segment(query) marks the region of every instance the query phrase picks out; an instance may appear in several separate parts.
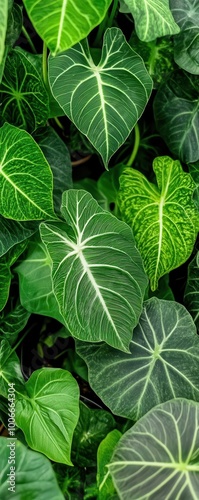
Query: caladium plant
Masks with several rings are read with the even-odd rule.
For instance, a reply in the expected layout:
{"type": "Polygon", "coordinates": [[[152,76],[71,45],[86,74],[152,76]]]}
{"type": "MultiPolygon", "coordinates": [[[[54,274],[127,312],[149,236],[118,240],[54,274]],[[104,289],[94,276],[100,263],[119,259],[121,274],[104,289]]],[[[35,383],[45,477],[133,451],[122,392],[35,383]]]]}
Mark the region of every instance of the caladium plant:
{"type": "Polygon", "coordinates": [[[93,0],[56,0],[0,0],[0,337],[0,450],[2,469],[0,473],[0,497],[6,500],[13,498],[95,500],[197,499],[199,489],[199,441],[198,432],[199,410],[199,287],[199,255],[198,251],[199,211],[199,83],[199,0],[93,0]]]}

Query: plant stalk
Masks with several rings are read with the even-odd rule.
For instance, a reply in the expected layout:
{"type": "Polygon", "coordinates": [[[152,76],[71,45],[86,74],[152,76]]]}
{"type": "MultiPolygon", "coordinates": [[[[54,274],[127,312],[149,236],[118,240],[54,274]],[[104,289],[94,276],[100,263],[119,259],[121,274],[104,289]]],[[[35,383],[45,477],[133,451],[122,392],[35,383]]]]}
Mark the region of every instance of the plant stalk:
{"type": "Polygon", "coordinates": [[[133,150],[127,163],[127,166],[131,167],[135,159],[139,148],[140,142],[140,133],[138,124],[136,124],[134,128],[135,138],[135,140],[133,150]]]}
{"type": "Polygon", "coordinates": [[[47,46],[45,42],[44,41],[43,46],[42,61],[42,65],[43,79],[45,86],[48,87],[48,76],[47,59],[47,46]]]}
{"type": "Polygon", "coordinates": [[[25,27],[23,25],[22,28],[22,32],[27,40],[31,48],[33,53],[36,54],[37,54],[36,48],[35,47],[25,27]]]}

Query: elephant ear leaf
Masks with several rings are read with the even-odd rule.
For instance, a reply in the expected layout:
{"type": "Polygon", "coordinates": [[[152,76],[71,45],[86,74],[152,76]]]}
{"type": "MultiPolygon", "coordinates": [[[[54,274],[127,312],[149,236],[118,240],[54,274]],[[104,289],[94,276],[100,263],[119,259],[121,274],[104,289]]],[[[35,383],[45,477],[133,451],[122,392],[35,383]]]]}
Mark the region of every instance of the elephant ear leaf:
{"type": "Polygon", "coordinates": [[[142,173],[127,167],[124,171],[120,178],[120,188],[118,194],[118,203],[123,219],[132,227],[137,245],[144,262],[145,269],[149,277],[152,291],[156,290],[160,277],[183,264],[191,255],[199,227],[198,214],[193,198],[193,193],[196,187],[190,174],[184,172],[179,161],[175,161],[166,156],[156,158],[153,163],[153,169],[155,173],[157,181],[157,185],[150,183],[142,173]]]}

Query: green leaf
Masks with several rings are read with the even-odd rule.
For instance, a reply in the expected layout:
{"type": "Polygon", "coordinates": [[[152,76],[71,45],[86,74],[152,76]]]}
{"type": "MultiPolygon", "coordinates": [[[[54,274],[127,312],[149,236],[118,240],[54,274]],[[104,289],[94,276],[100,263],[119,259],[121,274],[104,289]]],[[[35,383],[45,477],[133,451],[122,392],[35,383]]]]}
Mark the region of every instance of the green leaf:
{"type": "Polygon", "coordinates": [[[114,500],[118,498],[116,494],[115,490],[109,470],[108,471],[107,466],[111,459],[113,454],[114,449],[116,445],[122,436],[121,432],[116,429],[112,430],[114,431],[109,432],[105,438],[101,442],[98,448],[97,453],[97,483],[99,490],[98,496],[98,500],[105,500],[109,499],[114,500]]]}
{"type": "Polygon", "coordinates": [[[28,397],[24,397],[16,394],[16,424],[23,432],[29,447],[44,454],[53,461],[72,465],[70,458],[72,437],[79,417],[79,389],[76,381],[69,372],[58,368],[44,368],[35,371],[31,376],[25,385],[28,397]]]}
{"type": "Polygon", "coordinates": [[[153,499],[180,498],[194,500],[198,499],[199,481],[199,431],[199,405],[191,401],[181,399],[165,403],[153,409],[131,428],[121,439],[115,451],[109,469],[121,500],[133,500],[149,498],[153,499]]]}
{"type": "Polygon", "coordinates": [[[139,53],[139,54],[143,59],[147,69],[149,73],[153,80],[154,88],[156,88],[167,79],[169,75],[175,68],[173,49],[173,42],[171,37],[165,37],[156,39],[150,42],[142,42],[136,35],[134,30],[129,41],[130,46],[139,53]]]}
{"type": "Polygon", "coordinates": [[[8,17],[7,29],[6,34],[6,38],[5,42],[7,47],[11,48],[15,43],[19,37],[21,32],[23,22],[22,7],[15,3],[14,3],[11,11],[9,12],[8,17]]]}
{"type": "Polygon", "coordinates": [[[179,161],[174,161],[170,157],[165,156],[154,159],[153,168],[157,181],[157,185],[150,183],[143,174],[131,168],[127,168],[120,178],[120,189],[118,195],[118,205],[123,218],[132,228],[137,246],[143,258],[145,269],[149,277],[152,291],[156,290],[159,278],[165,274],[178,267],[188,259],[192,252],[199,228],[198,215],[195,204],[192,198],[195,187],[196,187],[191,175],[184,172],[179,161]]]}
{"type": "Polygon", "coordinates": [[[40,78],[38,73],[25,54],[18,50],[13,49],[9,53],[7,57],[4,70],[4,74],[0,88],[1,100],[1,124],[8,122],[19,127],[27,130],[31,133],[39,127],[45,125],[48,118],[49,112],[48,94],[45,88],[42,78],[40,78]]]}
{"type": "Polygon", "coordinates": [[[40,240],[36,239],[29,243],[28,252],[25,258],[15,267],[15,271],[18,275],[19,279],[19,290],[21,303],[24,308],[31,313],[38,314],[45,316],[49,316],[59,321],[64,324],[64,320],[60,314],[58,305],[52,287],[51,271],[52,263],[44,245],[40,240]]]}
{"type": "Polygon", "coordinates": [[[11,284],[12,274],[10,269],[13,264],[17,261],[18,257],[22,254],[26,247],[26,242],[23,242],[19,244],[14,246],[8,253],[0,258],[0,311],[4,308],[7,302],[9,295],[10,286],[11,284]]]}
{"type": "Polygon", "coordinates": [[[136,32],[139,38],[143,41],[148,42],[160,37],[167,35],[172,35],[180,32],[180,28],[175,22],[170,9],[169,4],[169,0],[123,0],[128,7],[134,19],[136,32]]]}
{"type": "Polygon", "coordinates": [[[2,340],[0,343],[0,395],[7,399],[8,395],[8,384],[14,384],[15,390],[19,390],[25,393],[24,384],[24,380],[22,376],[20,367],[19,360],[14,350],[12,351],[11,347],[7,340],[2,340]]]}
{"type": "Polygon", "coordinates": [[[65,231],[56,225],[40,224],[40,230],[42,239],[46,246],[52,261],[52,270],[53,290],[57,299],[61,313],[64,318],[68,329],[74,337],[92,342],[98,342],[103,340],[114,347],[128,352],[128,348],[131,337],[131,331],[137,323],[141,310],[143,297],[147,282],[140,255],[135,246],[132,231],[126,224],[118,220],[100,207],[90,194],[82,190],[70,190],[64,193],[62,201],[62,214],[69,226],[65,225],[65,231]]]}
{"type": "Polygon", "coordinates": [[[54,186],[53,193],[54,206],[55,210],[58,215],[60,214],[60,209],[62,197],[63,192],[68,189],[72,187],[72,168],[71,164],[70,155],[68,149],[64,143],[52,127],[48,127],[41,131],[35,138],[41,149],[47,161],[51,168],[53,175],[53,181],[54,186]]]}
{"type": "Polygon", "coordinates": [[[154,406],[170,399],[178,397],[185,397],[199,401],[198,367],[199,357],[199,340],[193,320],[187,311],[182,305],[175,302],[160,300],[154,297],[144,303],[143,311],[138,325],[134,330],[129,353],[122,353],[105,345],[99,346],[90,345],[86,343],[77,342],[77,352],[84,360],[88,366],[88,376],[91,387],[114,414],[135,420],[142,416],[154,406]]]}
{"type": "Polygon", "coordinates": [[[161,277],[158,283],[158,288],[154,291],[152,292],[150,288],[150,285],[146,295],[146,299],[150,298],[154,296],[160,299],[169,300],[175,300],[173,293],[169,285],[169,274],[167,274],[162,277],[162,279],[161,277]]]}
{"type": "Polygon", "coordinates": [[[37,231],[38,227],[38,223],[29,221],[27,222],[19,222],[7,219],[6,219],[0,215],[0,257],[6,253],[14,246],[18,243],[20,243],[29,238],[37,231]]]}
{"type": "Polygon", "coordinates": [[[188,267],[188,274],[184,297],[184,302],[188,310],[192,316],[198,330],[199,332],[199,252],[197,252],[197,253],[193,259],[190,263],[188,267]]]}
{"type": "Polygon", "coordinates": [[[193,0],[189,1],[185,0],[170,0],[170,5],[171,11],[176,22],[180,28],[180,33],[174,37],[174,55],[176,63],[182,68],[187,71],[193,74],[199,74],[199,5],[197,0],[193,0]]]}
{"type": "Polygon", "coordinates": [[[3,56],[4,54],[5,42],[7,26],[8,12],[8,0],[0,0],[0,16],[1,20],[0,27],[0,65],[2,62],[3,56]]]}
{"type": "Polygon", "coordinates": [[[16,500],[21,500],[26,498],[30,500],[49,500],[49,498],[56,500],[64,500],[64,497],[58,486],[55,474],[51,464],[43,455],[30,450],[19,441],[14,442],[7,439],[9,438],[0,437],[0,446],[1,464],[2,470],[0,482],[0,497],[5,500],[9,500],[13,498],[16,500]],[[12,466],[14,466],[15,485],[14,490],[10,489],[12,487],[9,483],[9,474],[13,472],[12,466]],[[9,464],[10,450],[12,449],[15,453],[15,457],[14,461],[9,464]],[[9,445],[11,441],[13,445],[12,448],[9,445]]]}
{"type": "Polygon", "coordinates": [[[90,141],[100,154],[106,167],[110,158],[124,142],[142,114],[149,99],[152,88],[152,81],[140,56],[130,48],[122,32],[117,27],[106,30],[104,37],[101,60],[98,65],[95,65],[89,51],[88,43],[80,44],[55,58],[49,57],[49,81],[53,95],[64,110],[66,115],[71,119],[79,130],[87,136],[90,141]]]}
{"type": "Polygon", "coordinates": [[[1,145],[0,158],[1,165],[0,178],[0,190],[1,194],[0,201],[0,213],[5,217],[21,221],[33,219],[38,219],[55,218],[52,202],[52,172],[39,147],[30,135],[25,131],[6,123],[0,130],[0,141],[1,145]]]}
{"type": "Polygon", "coordinates": [[[163,84],[157,93],[154,102],[154,111],[157,129],[162,136],[171,152],[181,159],[183,162],[188,163],[196,162],[199,158],[199,100],[198,96],[199,88],[198,76],[190,75],[181,71],[175,71],[170,77],[165,84],[163,84]]]}
{"type": "Polygon", "coordinates": [[[16,341],[18,334],[26,325],[30,316],[29,312],[25,309],[23,307],[19,302],[13,308],[11,303],[9,303],[9,307],[6,307],[0,314],[0,338],[4,337],[8,340],[11,345],[16,341]]]}
{"type": "Polygon", "coordinates": [[[78,466],[85,467],[91,467],[96,465],[97,459],[97,448],[101,441],[116,425],[115,421],[112,415],[108,412],[102,409],[98,410],[94,410],[87,407],[85,404],[81,403],[80,406],[80,415],[78,423],[76,428],[74,432],[73,443],[72,447],[74,454],[74,461],[77,462],[78,466]]]}
{"type": "Polygon", "coordinates": [[[68,49],[75,44],[87,36],[94,27],[101,23],[112,0],[101,0],[94,4],[89,0],[84,0],[84,4],[82,4],[82,0],[56,0],[56,5],[54,0],[23,0],[26,9],[29,17],[32,23],[39,35],[46,43],[53,55],[68,49]]]}
{"type": "Polygon", "coordinates": [[[108,201],[106,197],[98,187],[98,182],[95,180],[88,178],[84,178],[80,180],[73,183],[73,187],[76,189],[82,189],[90,193],[93,197],[104,210],[109,210],[109,206],[108,201]]]}

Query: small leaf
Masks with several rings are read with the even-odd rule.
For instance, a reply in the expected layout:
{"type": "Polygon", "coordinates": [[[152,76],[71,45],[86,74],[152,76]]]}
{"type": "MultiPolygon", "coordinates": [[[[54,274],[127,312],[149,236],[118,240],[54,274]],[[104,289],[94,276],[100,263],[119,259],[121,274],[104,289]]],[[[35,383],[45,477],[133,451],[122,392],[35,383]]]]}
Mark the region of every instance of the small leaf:
{"type": "Polygon", "coordinates": [[[199,401],[198,365],[199,361],[199,340],[194,323],[190,315],[182,305],[175,302],[160,300],[154,297],[144,303],[143,311],[138,325],[134,330],[129,353],[122,353],[106,345],[96,346],[87,343],[77,342],[77,352],[84,360],[88,367],[88,376],[91,387],[114,414],[134,420],[138,420],[154,406],[173,398],[182,397],[199,401]]]}
{"type": "Polygon", "coordinates": [[[19,222],[7,219],[6,219],[0,215],[0,257],[6,253],[14,246],[18,243],[20,243],[29,238],[37,231],[38,227],[38,223],[29,221],[27,222],[19,222]]]}
{"type": "Polygon", "coordinates": [[[11,284],[12,274],[10,269],[13,264],[17,261],[18,257],[22,254],[26,247],[26,242],[23,242],[19,244],[14,246],[8,253],[0,258],[0,311],[4,308],[7,302],[9,295],[10,286],[11,284]]]}
{"type": "Polygon", "coordinates": [[[140,256],[135,246],[132,231],[126,224],[118,220],[100,207],[90,194],[82,190],[69,190],[63,194],[62,207],[62,214],[66,221],[65,230],[55,225],[40,224],[41,237],[46,246],[52,261],[52,273],[53,289],[62,315],[70,332],[74,337],[93,342],[104,341],[116,348],[127,351],[131,337],[131,331],[137,323],[141,310],[143,297],[147,282],[140,256]]]}
{"type": "Polygon", "coordinates": [[[64,320],[59,311],[59,307],[52,288],[51,269],[52,263],[44,245],[38,238],[29,243],[28,252],[25,258],[15,267],[15,271],[18,275],[19,279],[19,290],[21,303],[24,308],[31,313],[38,314],[45,316],[49,316],[64,324],[64,320]]]}
{"type": "Polygon", "coordinates": [[[35,219],[55,218],[52,202],[52,172],[39,147],[30,135],[25,131],[6,123],[0,130],[0,140],[1,144],[0,159],[1,164],[0,177],[0,213],[5,217],[21,221],[35,219]]]}
{"type": "Polygon", "coordinates": [[[160,37],[167,35],[172,35],[180,32],[180,28],[175,22],[170,9],[169,4],[169,0],[124,0],[125,4],[128,6],[129,10],[134,18],[136,32],[139,38],[143,41],[148,42],[160,37]]]}
{"type": "Polygon", "coordinates": [[[199,86],[198,77],[181,71],[175,71],[165,83],[159,89],[154,100],[154,112],[157,129],[165,141],[170,151],[180,158],[183,162],[188,163],[196,162],[199,158],[199,97],[198,99],[199,86]]]}
{"type": "Polygon", "coordinates": [[[7,57],[4,70],[4,74],[0,88],[1,100],[1,124],[7,122],[29,131],[31,133],[39,127],[45,125],[48,118],[49,112],[48,94],[46,90],[43,82],[35,68],[23,52],[14,49],[9,52],[7,57]]]}
{"type": "Polygon", "coordinates": [[[170,5],[171,11],[176,22],[180,28],[180,33],[174,37],[174,55],[176,63],[182,68],[187,71],[193,74],[199,74],[199,5],[197,0],[193,0],[189,1],[185,0],[170,0],[170,5]]]}
{"type": "Polygon", "coordinates": [[[94,3],[89,0],[84,0],[84,4],[82,4],[82,0],[68,0],[56,0],[56,5],[54,0],[23,0],[28,15],[40,37],[44,40],[51,51],[53,55],[68,49],[73,45],[87,36],[94,27],[101,23],[112,0],[101,0],[94,3]]]}
{"type": "Polygon", "coordinates": [[[8,476],[12,471],[11,466],[9,463],[10,451],[9,442],[8,438],[0,437],[0,444],[1,466],[2,469],[0,485],[0,497],[5,500],[10,500],[11,497],[22,500],[23,498],[39,500],[37,499],[48,500],[50,498],[54,500],[64,500],[64,496],[58,486],[55,474],[52,467],[51,463],[41,454],[34,452],[26,447],[18,440],[16,441],[15,448],[15,462],[14,467],[15,485],[14,490],[9,490],[10,484],[9,486],[8,476]]]}
{"type": "Polygon", "coordinates": [[[11,303],[5,310],[0,313],[0,338],[4,337],[4,338],[8,340],[11,345],[15,342],[19,333],[26,325],[30,316],[29,312],[25,309],[23,307],[20,303],[16,303],[15,307],[11,307],[11,303]]]}
{"type": "Polygon", "coordinates": [[[72,465],[70,458],[72,437],[79,417],[79,389],[76,381],[69,372],[56,368],[45,368],[34,371],[25,386],[29,398],[16,394],[16,424],[23,432],[29,447],[44,454],[53,461],[72,465]]]}
{"type": "Polygon", "coordinates": [[[98,448],[97,453],[97,482],[99,491],[98,496],[98,500],[105,500],[109,499],[114,500],[118,498],[116,494],[115,490],[110,473],[107,467],[112,457],[114,449],[116,445],[122,436],[121,432],[116,429],[112,430],[114,431],[109,432],[105,438],[101,442],[98,448]]]}
{"type": "Polygon", "coordinates": [[[142,114],[149,99],[152,88],[152,81],[141,58],[128,44],[121,30],[117,28],[111,28],[105,32],[101,59],[98,65],[95,65],[90,54],[87,42],[78,45],[55,58],[49,57],[49,81],[53,95],[64,110],[66,115],[71,119],[79,130],[87,136],[90,141],[100,154],[106,167],[110,158],[124,142],[142,114]]]}
{"type": "Polygon", "coordinates": [[[199,252],[197,252],[197,253],[193,259],[190,263],[188,267],[188,275],[187,282],[185,290],[184,299],[185,304],[188,310],[192,316],[198,330],[199,332],[199,252]]]}
{"type": "Polygon", "coordinates": [[[14,350],[11,349],[10,345],[7,340],[2,340],[0,343],[0,395],[7,399],[8,395],[8,384],[14,384],[15,390],[19,390],[21,392],[25,393],[24,380],[22,376],[20,367],[19,360],[14,350]]]}
{"type": "Polygon", "coordinates": [[[179,498],[193,500],[198,499],[199,483],[199,430],[199,405],[185,399],[178,399],[163,404],[155,408],[148,413],[128,431],[124,435],[119,442],[114,453],[109,469],[120,498],[124,500],[133,500],[149,498],[153,499],[179,498]]]}
{"type": "Polygon", "coordinates": [[[120,189],[118,195],[118,202],[120,211],[124,220],[132,227],[136,242],[143,259],[145,268],[150,280],[152,291],[156,290],[159,278],[165,274],[178,267],[188,259],[192,252],[199,228],[198,215],[195,204],[193,200],[193,193],[196,186],[190,174],[184,172],[179,161],[174,161],[166,156],[155,158],[153,163],[153,167],[157,180],[157,186],[149,182],[143,174],[131,168],[127,168],[120,178],[120,189]]]}

